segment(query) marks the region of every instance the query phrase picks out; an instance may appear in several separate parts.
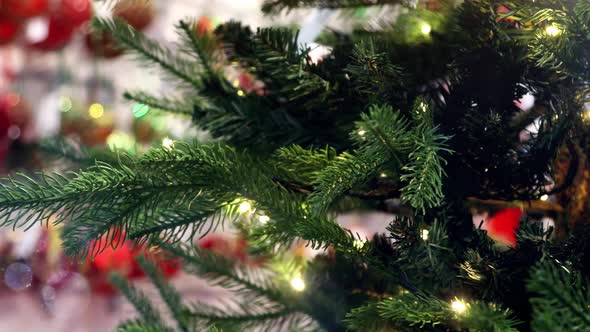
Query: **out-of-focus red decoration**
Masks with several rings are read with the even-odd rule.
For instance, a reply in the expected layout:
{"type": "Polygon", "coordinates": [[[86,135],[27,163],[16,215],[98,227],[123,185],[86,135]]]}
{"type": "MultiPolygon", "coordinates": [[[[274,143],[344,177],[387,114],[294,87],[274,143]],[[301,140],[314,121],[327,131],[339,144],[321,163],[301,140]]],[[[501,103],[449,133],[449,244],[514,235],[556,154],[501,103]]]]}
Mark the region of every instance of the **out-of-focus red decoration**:
{"type": "Polygon", "coordinates": [[[213,31],[214,27],[213,21],[208,17],[204,16],[199,18],[196,24],[196,31],[200,37],[201,36],[202,36],[209,32],[213,31]]]}
{"type": "Polygon", "coordinates": [[[73,27],[77,27],[90,20],[92,13],[92,9],[91,5],[90,0],[61,0],[55,11],[52,15],[56,20],[60,20],[62,24],[68,26],[73,27]]]}
{"type": "Polygon", "coordinates": [[[113,38],[110,33],[106,32],[89,32],[85,37],[85,43],[87,48],[94,56],[106,58],[115,58],[123,53],[123,49],[118,46],[113,38]]]}
{"type": "MultiPolygon", "coordinates": [[[[497,14],[502,15],[510,12],[511,10],[507,7],[506,6],[501,4],[501,5],[498,6],[496,12],[497,14]]],[[[515,25],[516,23],[517,22],[513,19],[509,17],[504,17],[506,18],[500,17],[499,17],[495,20],[498,22],[503,21],[513,24],[511,25],[515,25]]]]}
{"type": "Polygon", "coordinates": [[[11,109],[17,105],[20,101],[20,96],[14,93],[7,93],[0,96],[0,170],[5,163],[5,162],[8,151],[10,142],[8,136],[8,131],[12,124],[10,116],[11,109]]]}
{"type": "Polygon", "coordinates": [[[0,45],[6,44],[14,40],[18,33],[20,29],[20,23],[5,16],[0,15],[0,45]]]}
{"type": "Polygon", "coordinates": [[[39,50],[46,51],[50,51],[60,49],[64,47],[71,39],[75,28],[66,23],[63,23],[67,20],[50,17],[48,25],[48,33],[45,39],[39,42],[34,43],[29,46],[39,50]]]}
{"type": "Polygon", "coordinates": [[[152,22],[155,15],[155,11],[151,1],[143,0],[122,0],[116,4],[113,10],[113,16],[121,18],[137,30],[141,30],[147,27],[152,22]]]}
{"type": "Polygon", "coordinates": [[[521,217],[523,216],[523,211],[519,208],[510,208],[499,211],[486,222],[485,228],[487,231],[489,236],[496,241],[510,247],[515,247],[517,243],[516,232],[519,227],[521,217]]]}
{"type": "MultiPolygon", "coordinates": [[[[110,283],[108,278],[110,273],[115,272],[129,280],[140,278],[146,276],[137,263],[136,259],[138,255],[143,255],[155,262],[162,273],[167,279],[177,274],[180,268],[178,260],[169,258],[163,251],[153,250],[142,247],[134,246],[131,241],[123,241],[114,249],[109,245],[101,252],[92,259],[88,259],[87,264],[87,269],[85,273],[89,281],[91,288],[95,293],[103,295],[112,295],[116,294],[116,290],[110,283]]],[[[104,238],[99,241],[92,242],[91,248],[98,246],[105,247],[104,238]]],[[[113,242],[120,242],[116,240],[113,242]]]]}
{"type": "Polygon", "coordinates": [[[11,17],[28,18],[41,15],[45,13],[48,9],[48,0],[0,0],[0,11],[10,16],[11,17]]]}
{"type": "Polygon", "coordinates": [[[237,263],[255,266],[259,265],[263,262],[263,258],[259,257],[258,258],[250,256],[247,249],[247,240],[243,238],[239,238],[235,239],[213,234],[200,240],[198,244],[199,247],[209,250],[218,255],[223,256],[228,259],[237,263]]]}

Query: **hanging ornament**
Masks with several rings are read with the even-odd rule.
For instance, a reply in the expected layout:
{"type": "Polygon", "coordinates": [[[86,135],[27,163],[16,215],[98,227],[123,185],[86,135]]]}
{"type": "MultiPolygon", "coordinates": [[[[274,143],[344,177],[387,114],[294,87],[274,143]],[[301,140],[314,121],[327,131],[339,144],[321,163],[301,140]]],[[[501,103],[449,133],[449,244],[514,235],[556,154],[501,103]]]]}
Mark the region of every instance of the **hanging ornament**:
{"type": "Polygon", "coordinates": [[[52,16],[61,21],[63,25],[66,25],[72,27],[78,27],[83,24],[90,20],[92,16],[92,11],[91,4],[89,0],[61,0],[52,16]]]}
{"type": "Polygon", "coordinates": [[[520,224],[520,220],[524,213],[520,208],[508,208],[498,212],[485,222],[482,229],[487,230],[488,236],[489,236],[496,241],[509,247],[515,247],[517,243],[516,232],[520,224]]]}
{"type": "Polygon", "coordinates": [[[199,18],[196,24],[196,31],[199,36],[202,36],[213,31],[215,26],[213,22],[209,17],[205,16],[204,16],[199,18]]]}
{"type": "Polygon", "coordinates": [[[121,18],[137,30],[142,30],[148,26],[152,22],[155,15],[155,10],[151,1],[141,0],[120,0],[115,6],[113,10],[113,16],[121,18]]]}
{"type": "Polygon", "coordinates": [[[56,50],[62,48],[71,40],[73,33],[74,29],[70,26],[68,24],[64,24],[64,20],[51,17],[48,22],[47,36],[41,41],[30,44],[30,47],[43,51],[49,51],[56,50]]]}
{"type": "Polygon", "coordinates": [[[10,15],[11,17],[28,18],[41,15],[47,11],[48,7],[48,0],[2,0],[0,3],[0,10],[6,14],[10,15]]]}
{"type": "Polygon", "coordinates": [[[119,47],[114,39],[110,33],[106,32],[92,31],[94,32],[88,32],[85,37],[85,44],[87,48],[94,56],[104,58],[114,58],[119,56],[123,53],[123,49],[119,47]]]}
{"type": "Polygon", "coordinates": [[[0,15],[0,45],[3,45],[9,43],[14,40],[18,33],[20,29],[20,24],[16,21],[11,19],[6,16],[0,15]]]}

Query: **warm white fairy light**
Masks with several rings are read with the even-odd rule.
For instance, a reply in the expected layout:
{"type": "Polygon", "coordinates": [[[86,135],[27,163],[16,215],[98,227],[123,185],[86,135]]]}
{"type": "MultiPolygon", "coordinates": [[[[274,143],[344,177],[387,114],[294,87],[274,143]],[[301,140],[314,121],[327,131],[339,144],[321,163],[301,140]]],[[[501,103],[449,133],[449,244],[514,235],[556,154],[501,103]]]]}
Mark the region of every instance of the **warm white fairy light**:
{"type": "Polygon", "coordinates": [[[428,240],[429,236],[429,230],[425,229],[422,229],[421,232],[421,237],[424,241],[428,240]]]}
{"type": "Polygon", "coordinates": [[[297,276],[295,277],[293,277],[290,282],[291,286],[295,291],[300,292],[304,290],[305,288],[305,283],[303,279],[301,277],[297,276]]]}
{"type": "Polygon", "coordinates": [[[546,194],[542,195],[540,198],[540,200],[545,201],[547,201],[549,198],[550,197],[546,194]]]}
{"type": "Polygon", "coordinates": [[[241,202],[238,207],[238,211],[241,213],[246,213],[250,211],[252,207],[250,203],[246,201],[242,202],[241,202]]]}
{"type": "Polygon", "coordinates": [[[260,223],[265,224],[270,221],[270,217],[266,215],[260,215],[258,219],[260,223]]]}
{"type": "Polygon", "coordinates": [[[357,239],[358,240],[354,240],[353,245],[355,248],[359,250],[363,248],[365,244],[366,241],[365,240],[357,239]]]}
{"type": "Polygon", "coordinates": [[[561,29],[556,26],[553,24],[549,25],[545,28],[545,30],[546,34],[552,37],[558,36],[561,32],[561,29]]]}
{"type": "Polygon", "coordinates": [[[387,176],[387,174],[383,172],[381,173],[380,174],[381,179],[382,178],[386,178],[387,176]]]}
{"type": "Polygon", "coordinates": [[[174,145],[174,141],[168,137],[165,137],[162,141],[162,146],[168,149],[171,149],[174,145]]]}
{"type": "Polygon", "coordinates": [[[456,298],[451,302],[451,308],[455,313],[459,314],[463,314],[467,309],[467,304],[463,300],[456,298]]]}
{"type": "Polygon", "coordinates": [[[366,131],[364,130],[360,130],[357,132],[359,136],[363,137],[366,133],[366,131]]]}
{"type": "Polygon", "coordinates": [[[429,35],[432,29],[432,27],[427,23],[423,23],[421,26],[420,30],[422,34],[427,35],[429,35]]]}
{"type": "Polygon", "coordinates": [[[242,90],[238,90],[237,93],[237,95],[241,97],[245,96],[245,92],[242,90]]]}

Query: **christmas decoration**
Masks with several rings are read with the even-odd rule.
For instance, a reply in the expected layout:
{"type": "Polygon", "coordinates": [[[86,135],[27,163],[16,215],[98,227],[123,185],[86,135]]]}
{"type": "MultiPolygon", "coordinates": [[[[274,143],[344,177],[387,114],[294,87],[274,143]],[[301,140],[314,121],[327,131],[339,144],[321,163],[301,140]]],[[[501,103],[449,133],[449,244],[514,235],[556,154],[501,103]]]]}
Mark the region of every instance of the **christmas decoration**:
{"type": "Polygon", "coordinates": [[[10,18],[6,15],[0,15],[0,45],[4,45],[13,41],[17,35],[21,27],[20,23],[10,18]]]}
{"type": "Polygon", "coordinates": [[[509,208],[495,213],[488,221],[484,223],[483,229],[487,231],[488,235],[493,239],[500,243],[510,247],[516,246],[516,233],[518,229],[523,212],[520,208],[509,208]]]}
{"type": "Polygon", "coordinates": [[[68,22],[62,18],[50,17],[48,21],[48,32],[46,37],[41,41],[32,43],[30,47],[43,51],[53,51],[62,48],[68,44],[71,39],[74,32],[74,28],[68,22]]]}
{"type": "Polygon", "coordinates": [[[91,5],[90,0],[60,0],[58,4],[56,9],[53,11],[52,15],[56,20],[60,20],[63,25],[68,25],[71,27],[77,27],[90,20],[92,13],[92,9],[91,5]]]}
{"type": "Polygon", "coordinates": [[[0,3],[0,12],[12,16],[10,17],[28,18],[44,14],[48,10],[49,6],[48,0],[2,0],[0,3]]]}
{"type": "Polygon", "coordinates": [[[110,34],[105,32],[87,32],[85,36],[85,44],[87,48],[94,56],[108,58],[114,58],[124,53],[121,47],[117,46],[115,42],[110,34]]]}
{"type": "MultiPolygon", "coordinates": [[[[390,330],[491,331],[590,331],[588,290],[590,286],[590,229],[587,225],[587,191],[588,117],[584,109],[590,80],[589,25],[590,3],[543,0],[506,3],[516,27],[499,16],[497,4],[476,0],[459,2],[441,12],[384,5],[383,12],[396,18],[396,22],[361,25],[352,31],[328,31],[322,39],[332,51],[315,62],[299,34],[291,28],[252,28],[231,21],[210,32],[207,21],[181,20],[177,25],[181,55],[150,39],[121,20],[95,19],[93,25],[148,64],[156,64],[179,84],[179,92],[161,97],[145,92],[127,92],[124,97],[134,102],[132,113],[140,120],[153,108],[183,115],[205,134],[187,142],[165,137],[144,153],[138,153],[131,135],[115,130],[106,139],[108,146],[129,151],[82,158],[77,171],[62,175],[49,171],[37,176],[15,175],[0,186],[0,224],[16,227],[40,223],[63,224],[63,245],[68,253],[86,259],[86,271],[96,292],[112,294],[114,284],[137,308],[142,319],[121,324],[120,330],[265,330],[386,331],[390,330]],[[167,268],[161,268],[161,252],[232,295],[187,307],[178,291],[165,281],[167,268]],[[386,216],[374,235],[343,221],[344,216],[369,211],[386,216]],[[156,285],[162,299],[144,296],[130,281],[144,274],[156,285]],[[321,253],[303,261],[301,243],[321,253]],[[166,319],[159,319],[158,300],[168,306],[166,319]],[[237,232],[241,235],[236,239],[218,232],[237,232]],[[535,103],[524,103],[526,94],[532,95],[535,103]],[[546,226],[553,219],[557,232],[546,226]],[[469,209],[484,212],[473,217],[469,209]]],[[[344,9],[401,3],[396,0],[297,1],[266,0],[263,11],[272,14],[299,7],[344,9]]],[[[82,115],[93,124],[109,120],[109,106],[99,93],[90,93],[82,115]]]]}
{"type": "Polygon", "coordinates": [[[152,22],[155,15],[155,11],[153,7],[153,3],[151,1],[139,0],[121,0],[123,1],[118,1],[113,10],[113,16],[122,19],[137,30],[143,30],[152,22]]]}

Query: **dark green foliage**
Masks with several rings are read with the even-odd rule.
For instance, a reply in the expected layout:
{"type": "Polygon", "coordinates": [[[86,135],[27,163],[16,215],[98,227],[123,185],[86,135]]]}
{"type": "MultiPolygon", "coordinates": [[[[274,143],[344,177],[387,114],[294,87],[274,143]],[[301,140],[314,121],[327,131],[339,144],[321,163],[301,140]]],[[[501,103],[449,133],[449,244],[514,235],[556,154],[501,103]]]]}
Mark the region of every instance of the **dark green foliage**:
{"type": "MultiPolygon", "coordinates": [[[[219,26],[214,33],[200,33],[192,20],[181,21],[176,27],[181,38],[177,54],[144,37],[120,21],[95,20],[94,27],[105,30],[149,65],[157,64],[183,87],[181,96],[158,97],[142,92],[127,92],[128,99],[174,113],[191,114],[194,125],[209,132],[215,143],[197,144],[176,143],[171,147],[156,147],[137,157],[76,148],[67,142],[47,146],[84,167],[81,171],[65,174],[16,175],[5,180],[0,191],[0,220],[3,225],[28,227],[37,221],[63,223],[65,252],[75,256],[93,255],[126,239],[162,247],[183,261],[187,269],[236,294],[227,305],[212,307],[202,303],[183,305],[178,292],[166,285],[150,263],[141,261],[181,331],[226,331],[295,329],[337,331],[351,330],[400,331],[528,331],[589,330],[587,286],[590,228],[580,225],[558,231],[563,240],[536,224],[542,213],[529,213],[523,218],[514,249],[496,245],[473,221],[469,209],[486,198],[504,201],[490,207],[490,215],[506,206],[533,206],[526,201],[567,190],[579,174],[575,157],[562,183],[553,184],[555,158],[563,151],[589,151],[583,103],[587,101],[590,76],[588,42],[590,2],[549,0],[505,2],[508,13],[498,13],[500,3],[476,0],[435,11],[407,10],[393,22],[359,28],[349,34],[333,32],[326,36],[333,50],[319,62],[312,61],[309,48],[298,43],[296,30],[281,28],[251,29],[233,21],[219,26]],[[306,291],[292,292],[286,276],[269,268],[244,267],[205,250],[173,245],[183,240],[203,236],[227,223],[233,223],[249,241],[249,251],[269,257],[301,240],[314,249],[329,249],[305,268],[306,291]],[[392,217],[386,232],[366,241],[337,224],[335,214],[358,208],[394,211],[404,216],[392,217]],[[258,80],[253,88],[232,85],[222,69],[230,65],[258,80]],[[535,96],[535,107],[523,112],[515,102],[527,92],[535,96]],[[466,311],[458,312],[452,301],[464,301],[466,311]],[[526,132],[534,124],[535,133],[526,132]]],[[[138,291],[115,279],[145,320],[123,324],[120,331],[148,331],[163,328],[159,315],[138,291]]],[[[396,1],[273,1],[265,1],[264,10],[271,13],[300,7],[347,8],[400,3],[396,1]]],[[[567,217],[552,212],[559,222],[567,217]]]]}

